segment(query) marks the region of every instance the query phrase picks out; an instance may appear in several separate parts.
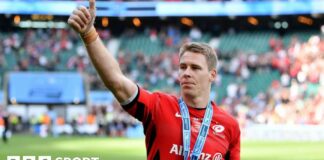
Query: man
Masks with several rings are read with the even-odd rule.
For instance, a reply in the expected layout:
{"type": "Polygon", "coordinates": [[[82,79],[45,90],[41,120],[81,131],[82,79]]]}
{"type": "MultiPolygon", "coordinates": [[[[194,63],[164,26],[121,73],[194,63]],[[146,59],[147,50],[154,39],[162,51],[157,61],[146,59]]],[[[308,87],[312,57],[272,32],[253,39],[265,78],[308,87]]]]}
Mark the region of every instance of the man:
{"type": "Polygon", "coordinates": [[[0,109],[0,116],[2,115],[3,120],[4,124],[4,131],[2,133],[2,139],[4,143],[7,143],[8,141],[7,135],[9,130],[9,114],[5,111],[2,112],[2,114],[0,109]]]}
{"type": "Polygon", "coordinates": [[[180,50],[180,58],[179,77],[181,88],[181,99],[159,92],[151,93],[140,87],[123,75],[118,63],[104,46],[97,33],[93,25],[95,17],[95,0],[90,0],[88,9],[82,6],[75,9],[67,21],[73,29],[79,33],[86,47],[90,58],[101,78],[107,87],[115,96],[125,110],[143,123],[146,139],[147,159],[167,159],[178,160],[182,159],[221,160],[227,159],[232,160],[240,160],[240,130],[237,121],[218,107],[209,100],[211,85],[217,75],[216,70],[217,57],[214,50],[206,44],[196,43],[185,44],[180,50]]]}

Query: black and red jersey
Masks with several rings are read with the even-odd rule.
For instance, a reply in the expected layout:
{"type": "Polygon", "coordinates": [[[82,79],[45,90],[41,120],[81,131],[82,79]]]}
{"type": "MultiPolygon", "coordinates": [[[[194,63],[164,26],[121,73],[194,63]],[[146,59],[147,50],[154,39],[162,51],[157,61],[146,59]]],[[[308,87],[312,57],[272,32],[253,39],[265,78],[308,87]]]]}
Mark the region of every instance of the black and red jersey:
{"type": "MultiPolygon", "coordinates": [[[[137,97],[130,103],[122,107],[127,111],[127,112],[142,122],[144,130],[147,153],[147,159],[154,160],[160,159],[165,160],[183,160],[182,121],[177,97],[160,92],[152,93],[140,88],[137,97]]],[[[202,152],[199,157],[200,160],[240,160],[240,130],[237,121],[231,116],[223,110],[216,106],[216,104],[212,102],[213,112],[213,117],[210,126],[208,135],[204,146],[202,152]]],[[[190,116],[191,128],[191,136],[190,149],[192,150],[196,141],[203,118],[205,113],[205,109],[199,109],[188,107],[190,116]]]]}

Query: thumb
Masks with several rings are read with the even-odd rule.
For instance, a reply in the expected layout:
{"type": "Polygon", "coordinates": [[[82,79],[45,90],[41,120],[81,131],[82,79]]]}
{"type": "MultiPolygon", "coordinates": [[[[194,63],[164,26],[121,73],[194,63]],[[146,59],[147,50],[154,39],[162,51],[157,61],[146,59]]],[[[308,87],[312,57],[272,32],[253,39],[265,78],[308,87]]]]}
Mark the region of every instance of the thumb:
{"type": "Polygon", "coordinates": [[[89,9],[92,19],[96,18],[95,17],[96,9],[95,0],[89,0],[89,9]]]}
{"type": "Polygon", "coordinates": [[[95,17],[96,17],[96,13],[95,0],[89,0],[89,9],[91,20],[89,24],[88,24],[84,30],[83,34],[87,34],[94,25],[95,17]]]}

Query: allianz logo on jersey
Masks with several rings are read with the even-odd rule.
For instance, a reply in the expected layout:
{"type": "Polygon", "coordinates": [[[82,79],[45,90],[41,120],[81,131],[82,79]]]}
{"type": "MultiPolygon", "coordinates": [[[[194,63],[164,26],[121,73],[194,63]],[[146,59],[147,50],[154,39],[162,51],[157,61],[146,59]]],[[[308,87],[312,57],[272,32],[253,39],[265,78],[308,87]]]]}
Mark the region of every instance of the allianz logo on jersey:
{"type": "MultiPolygon", "coordinates": [[[[222,154],[218,152],[214,153],[215,154],[211,153],[207,153],[203,152],[199,155],[198,160],[222,160],[223,158],[222,154]]],[[[174,143],[170,149],[169,153],[173,155],[179,156],[183,156],[183,146],[181,145],[175,144],[174,143]]],[[[189,153],[192,154],[192,151],[189,153]]]]}
{"type": "Polygon", "coordinates": [[[50,156],[7,156],[7,160],[99,160],[99,157],[72,157],[74,158],[66,157],[59,157],[53,158],[50,156]]]}

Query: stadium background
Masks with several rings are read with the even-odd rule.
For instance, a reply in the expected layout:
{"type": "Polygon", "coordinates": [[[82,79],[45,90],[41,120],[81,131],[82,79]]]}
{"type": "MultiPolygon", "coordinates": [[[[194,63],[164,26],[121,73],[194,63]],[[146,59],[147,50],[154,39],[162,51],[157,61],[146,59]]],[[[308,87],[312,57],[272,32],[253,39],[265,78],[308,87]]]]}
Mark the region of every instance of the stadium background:
{"type": "MultiPolygon", "coordinates": [[[[242,159],[296,159],[307,160],[324,159],[323,149],[324,145],[324,44],[323,40],[324,24],[322,1],[260,1],[182,1],[177,2],[163,1],[101,1],[97,2],[98,14],[95,24],[102,39],[118,60],[123,71],[130,78],[151,91],[159,90],[178,94],[179,86],[176,80],[178,59],[177,51],[182,43],[189,41],[200,41],[208,43],[216,49],[219,58],[218,77],[213,86],[211,98],[238,119],[242,129],[242,159]]],[[[79,36],[65,24],[69,14],[80,3],[87,4],[86,1],[40,1],[36,0],[22,1],[10,1],[0,0],[0,48],[1,96],[2,103],[0,113],[4,115],[8,112],[10,116],[10,138],[7,144],[0,143],[0,158],[4,160],[7,155],[46,155],[71,157],[76,156],[94,156],[103,159],[146,159],[141,124],[122,111],[110,93],[105,88],[98,77],[86,54],[79,36]]],[[[0,118],[0,131],[3,131],[3,122],[0,118]]]]}

